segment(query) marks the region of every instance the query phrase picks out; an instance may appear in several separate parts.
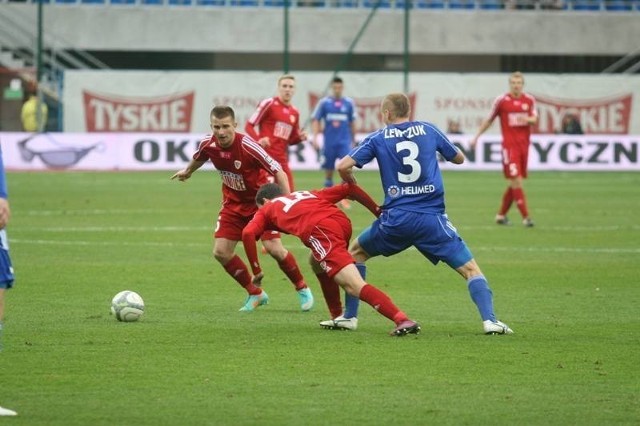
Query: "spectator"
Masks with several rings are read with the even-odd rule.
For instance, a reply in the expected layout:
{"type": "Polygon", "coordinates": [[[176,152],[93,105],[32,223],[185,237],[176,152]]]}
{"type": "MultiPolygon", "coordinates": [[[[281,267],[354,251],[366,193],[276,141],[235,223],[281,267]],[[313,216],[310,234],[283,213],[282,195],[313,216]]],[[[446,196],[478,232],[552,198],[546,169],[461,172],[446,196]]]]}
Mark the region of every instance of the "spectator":
{"type": "Polygon", "coordinates": [[[24,103],[21,110],[21,117],[22,127],[25,132],[40,132],[44,130],[48,117],[48,108],[45,102],[37,96],[37,90],[30,90],[27,95],[28,97],[24,103]]]}
{"type": "Polygon", "coordinates": [[[462,130],[461,129],[460,123],[458,120],[448,119],[447,122],[447,134],[463,134],[462,130]]]}
{"type": "Polygon", "coordinates": [[[564,115],[562,120],[560,132],[559,133],[565,134],[569,134],[580,135],[584,134],[579,120],[576,114],[568,113],[564,115]]]}

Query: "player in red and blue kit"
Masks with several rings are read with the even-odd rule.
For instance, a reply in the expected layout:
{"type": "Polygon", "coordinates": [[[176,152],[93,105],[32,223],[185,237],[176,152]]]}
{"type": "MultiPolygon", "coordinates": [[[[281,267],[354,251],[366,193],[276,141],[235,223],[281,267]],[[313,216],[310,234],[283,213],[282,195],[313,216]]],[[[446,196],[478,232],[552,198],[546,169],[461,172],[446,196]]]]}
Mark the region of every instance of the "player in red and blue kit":
{"type": "Polygon", "coordinates": [[[14,280],[14,273],[9,253],[9,248],[7,236],[5,228],[10,218],[10,209],[8,199],[8,194],[1,148],[0,149],[0,352],[2,349],[2,335],[5,300],[5,294],[6,290],[12,288],[14,280]]]}
{"type": "Polygon", "coordinates": [[[523,186],[523,179],[527,178],[528,172],[528,155],[530,144],[531,127],[537,123],[538,117],[535,100],[533,96],[523,92],[524,78],[521,72],[513,72],[509,79],[510,91],[495,100],[490,115],[481,125],[476,135],[470,142],[471,148],[475,149],[480,135],[488,129],[496,117],[500,118],[502,137],[503,174],[508,181],[507,187],[503,195],[501,205],[495,219],[496,223],[502,225],[509,225],[510,221],[506,216],[514,200],[522,216],[523,225],[527,227],[534,227],[534,222],[530,218],[523,186]]]}
{"type": "MultiPolygon", "coordinates": [[[[242,230],[251,219],[257,210],[254,198],[260,186],[274,179],[283,189],[285,193],[289,192],[288,180],[279,163],[273,159],[257,144],[247,136],[236,132],[235,114],[232,108],[225,106],[217,106],[212,109],[210,116],[213,135],[203,140],[186,168],[175,173],[172,178],[184,181],[190,178],[193,173],[208,161],[211,161],[222,177],[222,207],[215,227],[213,255],[223,266],[228,274],[246,290],[249,295],[240,311],[251,311],[268,302],[268,294],[253,284],[247,266],[235,252],[236,244],[242,240],[242,230]]],[[[313,295],[305,283],[296,261],[292,254],[283,247],[279,232],[269,232],[262,235],[263,244],[267,251],[277,262],[294,286],[299,296],[301,309],[307,311],[313,307],[313,295]]]]}
{"type": "Polygon", "coordinates": [[[385,293],[365,282],[354,265],[354,258],[349,254],[348,247],[352,232],[351,220],[334,204],[348,197],[364,205],[376,216],[379,212],[378,206],[357,184],[345,184],[317,191],[298,191],[284,196],[280,187],[274,184],[267,184],[260,188],[256,197],[256,203],[261,207],[243,231],[243,244],[254,273],[253,282],[259,282],[264,277],[257,256],[256,239],[267,230],[275,230],[299,237],[302,243],[311,250],[311,264],[321,285],[328,307],[333,316],[339,315],[341,311],[339,290],[337,284],[354,297],[359,298],[369,304],[381,314],[394,322],[397,327],[391,332],[391,336],[401,336],[420,333],[420,326],[399,309],[385,293]]]}
{"type": "MultiPolygon", "coordinates": [[[[438,153],[446,160],[456,164],[464,163],[464,154],[452,144],[442,132],[432,124],[421,121],[410,121],[410,101],[404,93],[386,95],[381,105],[381,115],[386,126],[368,137],[338,164],[337,169],[345,182],[355,182],[353,166],[360,168],[374,159],[378,162],[385,198],[380,217],[353,242],[350,250],[363,277],[366,273],[364,263],[368,258],[380,255],[390,256],[413,246],[432,263],[444,262],[459,273],[467,282],[470,294],[479,311],[485,334],[507,334],[513,332],[508,326],[496,319],[493,309],[493,295],[485,278],[467,246],[445,213],[444,185],[438,163],[438,153]]],[[[343,319],[339,317],[320,324],[330,328],[343,328],[343,319]]]]}
{"type": "Polygon", "coordinates": [[[299,128],[299,112],[296,107],[292,105],[292,99],[295,92],[295,77],[288,74],[280,77],[278,81],[278,96],[265,99],[260,102],[254,114],[250,117],[245,126],[246,133],[250,136],[274,159],[279,162],[289,181],[289,186],[292,191],[294,187],[293,176],[288,163],[288,146],[304,142],[307,138],[307,133],[299,128]],[[254,129],[258,125],[259,133],[254,129]]]}

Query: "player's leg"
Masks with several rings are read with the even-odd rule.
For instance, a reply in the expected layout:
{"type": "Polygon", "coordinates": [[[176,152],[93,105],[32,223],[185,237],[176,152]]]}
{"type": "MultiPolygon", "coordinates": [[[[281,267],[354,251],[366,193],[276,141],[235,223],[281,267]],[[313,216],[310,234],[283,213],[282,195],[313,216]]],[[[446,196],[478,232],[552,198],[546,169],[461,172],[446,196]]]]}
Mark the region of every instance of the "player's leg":
{"type": "Polygon", "coordinates": [[[513,186],[511,181],[513,176],[517,176],[517,166],[512,161],[513,151],[503,146],[502,153],[503,174],[507,182],[507,186],[503,194],[501,204],[495,218],[496,223],[500,225],[509,225],[511,224],[507,216],[507,214],[514,200],[512,188],[513,186]]]}
{"type": "Polygon", "coordinates": [[[320,284],[322,292],[331,316],[331,319],[334,320],[342,315],[342,306],[341,304],[339,287],[335,281],[330,278],[320,265],[320,263],[314,258],[313,253],[310,253],[309,260],[310,265],[320,284]]]}
{"type": "Polygon", "coordinates": [[[420,325],[409,319],[407,315],[397,307],[388,295],[376,287],[364,281],[354,264],[349,264],[344,267],[333,277],[338,284],[349,294],[362,300],[371,306],[382,315],[391,320],[396,324],[396,328],[390,334],[394,336],[401,336],[412,333],[417,334],[420,330],[420,325]]]}
{"type": "Polygon", "coordinates": [[[6,236],[6,232],[4,229],[0,231],[0,352],[2,349],[2,339],[5,303],[5,296],[7,289],[12,288],[14,280],[14,275],[8,248],[8,244],[6,236]]]}
{"type": "Polygon", "coordinates": [[[228,210],[223,209],[220,213],[216,225],[214,236],[213,256],[223,267],[227,273],[247,291],[248,295],[243,306],[240,311],[252,311],[257,307],[268,303],[268,295],[259,287],[252,283],[251,275],[245,263],[240,257],[235,254],[235,249],[239,241],[241,241],[242,230],[247,222],[247,218],[238,215],[228,210]]]}
{"type": "Polygon", "coordinates": [[[528,171],[527,167],[528,161],[528,150],[522,150],[515,155],[513,160],[517,165],[518,175],[512,178],[511,184],[514,201],[522,216],[523,224],[527,227],[533,227],[534,224],[529,215],[529,213],[526,198],[523,186],[523,180],[527,177],[528,171]]]}
{"type": "Polygon", "coordinates": [[[305,282],[295,258],[292,253],[287,250],[282,244],[279,233],[274,234],[267,232],[262,237],[262,242],[268,254],[276,260],[280,268],[290,280],[298,294],[301,308],[304,311],[308,311],[313,307],[314,299],[311,291],[305,282]]]}

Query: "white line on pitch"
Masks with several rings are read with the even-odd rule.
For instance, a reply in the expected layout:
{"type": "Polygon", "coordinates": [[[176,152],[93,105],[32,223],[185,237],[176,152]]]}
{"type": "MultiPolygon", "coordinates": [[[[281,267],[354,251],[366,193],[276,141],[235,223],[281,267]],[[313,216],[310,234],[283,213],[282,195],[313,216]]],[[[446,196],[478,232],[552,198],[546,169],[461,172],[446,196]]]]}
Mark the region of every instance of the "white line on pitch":
{"type": "MultiPolygon", "coordinates": [[[[173,247],[188,246],[199,247],[206,246],[210,248],[211,244],[182,242],[177,243],[173,242],[154,242],[142,241],[136,242],[126,241],[122,242],[112,241],[80,241],[58,240],[49,240],[9,239],[11,244],[51,245],[84,246],[142,246],[165,247],[173,247]]],[[[640,248],[590,247],[581,248],[579,247],[515,247],[482,246],[478,247],[473,247],[472,250],[479,251],[498,251],[521,252],[560,253],[599,253],[640,254],[640,248]]],[[[297,244],[288,244],[289,248],[303,249],[304,246],[297,244]]]]}

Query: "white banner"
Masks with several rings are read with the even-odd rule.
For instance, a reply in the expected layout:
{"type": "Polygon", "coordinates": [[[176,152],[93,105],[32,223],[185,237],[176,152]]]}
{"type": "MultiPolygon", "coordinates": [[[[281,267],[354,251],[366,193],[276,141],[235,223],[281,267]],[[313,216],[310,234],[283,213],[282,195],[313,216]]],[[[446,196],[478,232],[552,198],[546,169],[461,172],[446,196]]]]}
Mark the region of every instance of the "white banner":
{"type": "MultiPolygon", "coordinates": [[[[167,133],[52,133],[31,135],[27,133],[0,133],[0,143],[2,147],[5,167],[9,170],[179,170],[187,164],[204,134],[167,133]]],[[[533,135],[529,158],[530,170],[623,171],[640,171],[640,136],[602,135],[597,136],[551,135],[533,135]]],[[[469,137],[462,135],[450,135],[451,140],[462,149],[468,160],[462,165],[458,166],[447,163],[442,164],[443,169],[462,170],[501,170],[500,138],[490,136],[483,137],[474,152],[469,149],[469,137]]],[[[293,170],[320,170],[318,155],[308,144],[298,144],[290,148],[289,162],[293,170]]],[[[375,164],[367,167],[375,169],[375,164]]]]}
{"type": "MultiPolygon", "coordinates": [[[[213,105],[229,105],[236,110],[238,124],[242,129],[261,99],[276,95],[277,72],[198,71],[174,72],[150,71],[66,71],[63,97],[64,107],[64,130],[71,132],[136,132],[203,133],[209,130],[209,111],[213,105]]],[[[525,78],[525,90],[536,97],[540,118],[535,134],[554,134],[560,132],[563,118],[568,115],[575,116],[585,134],[640,134],[639,104],[640,100],[640,76],[621,75],[547,74],[527,74],[525,78]]],[[[411,97],[414,118],[428,121],[445,130],[449,121],[458,121],[464,134],[473,134],[488,115],[495,97],[508,91],[508,74],[410,73],[409,78],[410,88],[407,94],[411,97]]],[[[341,74],[345,82],[345,95],[353,98],[357,105],[359,133],[369,133],[382,126],[379,114],[379,103],[385,94],[403,90],[402,73],[364,73],[346,72],[341,74]]],[[[293,102],[301,112],[302,120],[305,124],[318,98],[325,94],[332,74],[320,72],[296,72],[297,90],[293,102]]],[[[488,134],[499,134],[497,119],[488,134]]]]}

